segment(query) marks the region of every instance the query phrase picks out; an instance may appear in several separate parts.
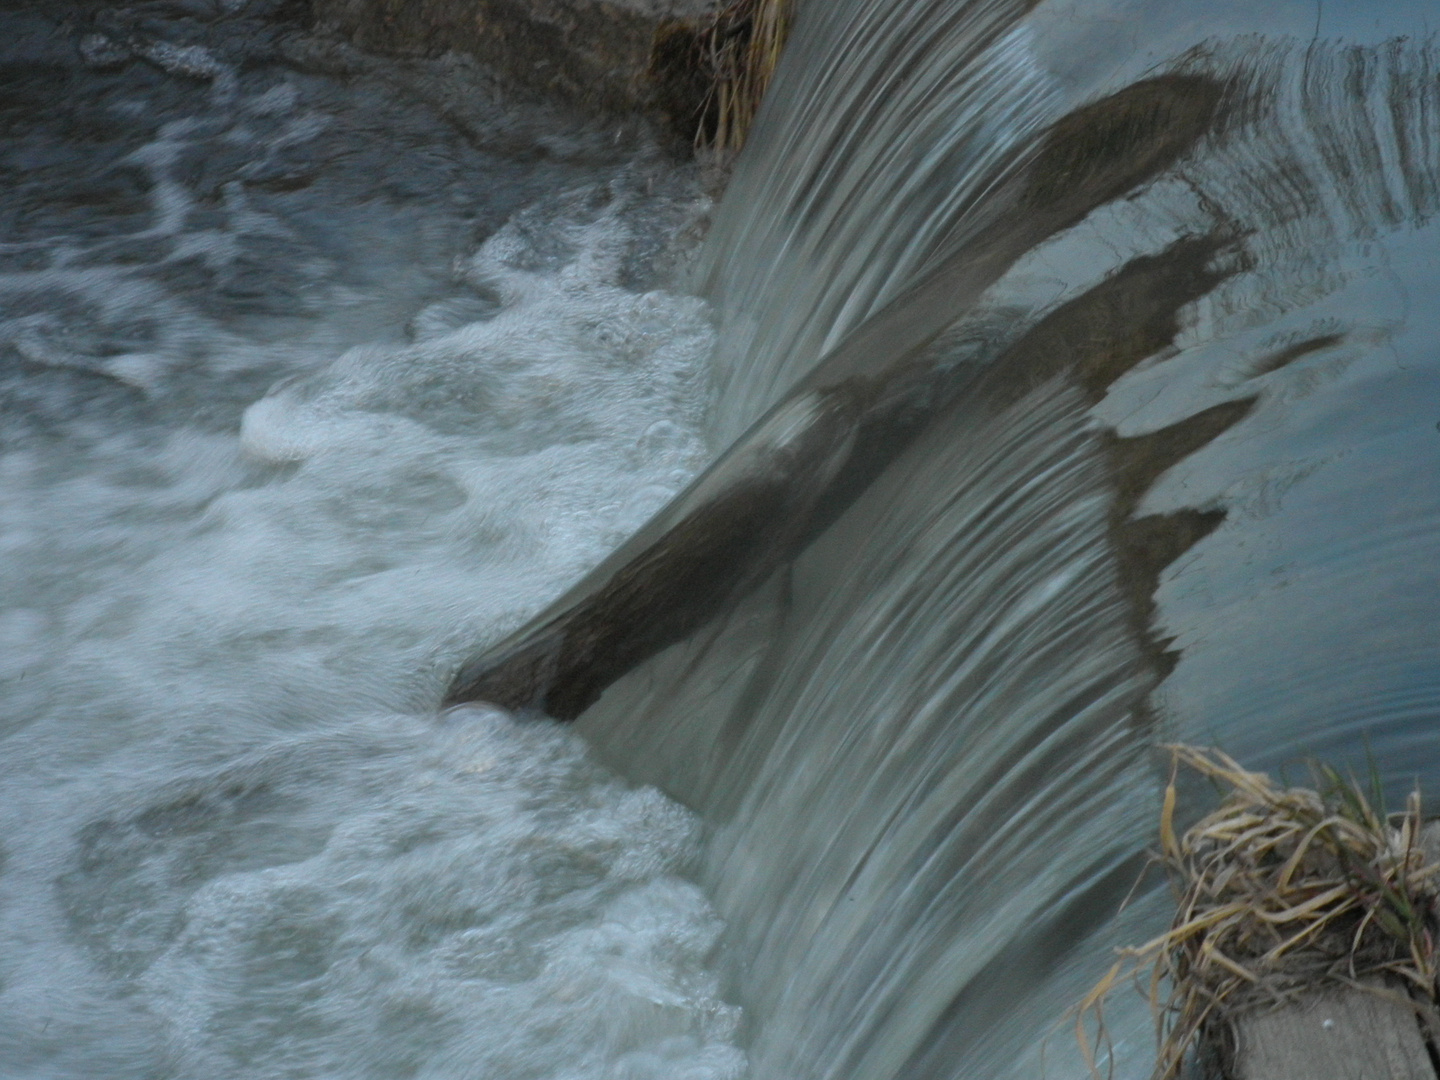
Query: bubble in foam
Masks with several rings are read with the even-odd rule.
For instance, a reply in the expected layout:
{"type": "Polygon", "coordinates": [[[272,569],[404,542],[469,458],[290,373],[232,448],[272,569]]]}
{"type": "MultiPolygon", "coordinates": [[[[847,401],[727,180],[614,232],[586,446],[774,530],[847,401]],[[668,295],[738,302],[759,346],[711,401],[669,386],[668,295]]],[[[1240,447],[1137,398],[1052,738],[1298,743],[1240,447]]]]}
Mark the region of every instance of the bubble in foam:
{"type": "MultiPolygon", "coordinates": [[[[0,455],[0,546],[7,552],[0,664],[13,704],[0,776],[7,827],[0,897],[11,932],[0,985],[0,1055],[18,1076],[395,1077],[730,1078],[743,1072],[734,1012],[717,991],[713,955],[720,924],[685,872],[696,839],[696,820],[652,789],[631,789],[593,764],[565,731],[473,710],[423,717],[458,657],[521,622],[638,526],[705,462],[697,433],[713,331],[700,301],[629,287],[637,238],[621,197],[602,187],[521,215],[463,262],[451,296],[434,296],[452,250],[399,299],[391,293],[406,259],[377,254],[383,287],[334,280],[304,305],[275,308],[324,323],[292,339],[283,320],[245,315],[251,269],[293,269],[325,254],[285,235],[265,206],[330,197],[317,189],[220,186],[218,202],[198,198],[191,167],[213,130],[229,131],[245,155],[301,146],[324,127],[290,83],[239,102],[243,126],[163,117],[127,160],[149,183],[125,250],[154,264],[94,262],[9,276],[0,339],[27,350],[36,387],[107,387],[82,418],[63,396],[49,412],[73,444],[22,443],[0,455]],[[176,290],[180,262],[240,299],[176,290]],[[145,406],[121,418],[108,406],[118,393],[145,406]],[[388,339],[421,304],[406,345],[388,339]],[[234,397],[201,425],[219,386],[234,397]],[[343,350],[376,327],[387,343],[343,350]],[[266,378],[300,372],[255,402],[266,378]],[[241,401],[252,401],[237,439],[232,423],[241,401]]],[[[198,84],[186,91],[200,109],[221,100],[198,84]]],[[[269,313],[284,284],[258,292],[269,313]]],[[[199,53],[165,59],[205,65],[199,53]]]]}
{"type": "Polygon", "coordinates": [[[368,728],[390,730],[365,752],[351,734],[298,741],[278,764],[251,777],[278,797],[310,797],[294,789],[307,764],[325,762],[330,810],[342,812],[322,850],[297,861],[218,876],[196,890],[183,909],[182,928],[142,978],[152,1008],[166,1019],[185,1067],[206,1075],[288,1075],[317,1062],[343,1063],[345,1075],[526,1076],[574,1080],[684,1076],[700,1080],[733,1080],[743,1074],[745,1058],[734,1046],[739,1011],[722,1000],[710,962],[721,927],[698,889],[680,876],[697,844],[697,819],[652,789],[630,789],[591,763],[580,740],[550,723],[518,723],[497,710],[469,709],[452,713],[443,738],[422,737],[405,718],[376,718],[368,728]],[[381,779],[397,787],[378,800],[370,790],[381,779]]]}
{"type": "MultiPolygon", "coordinates": [[[[557,226],[561,239],[549,238],[541,251],[514,223],[490,238],[465,265],[461,276],[478,292],[432,305],[415,318],[420,340],[408,348],[357,347],[314,376],[280,385],[245,413],[241,442],[256,458],[289,462],[362,438],[367,425],[375,438],[396,435],[395,417],[404,417],[440,435],[480,436],[490,452],[517,453],[560,442],[629,440],[660,423],[696,429],[704,403],[703,367],[713,346],[713,331],[700,300],[661,292],[634,293],[616,284],[630,233],[613,211],[583,226],[557,226]],[[550,267],[556,251],[564,252],[564,262],[550,267]]],[[[667,440],[674,463],[696,466],[704,451],[695,435],[667,440]]]]}

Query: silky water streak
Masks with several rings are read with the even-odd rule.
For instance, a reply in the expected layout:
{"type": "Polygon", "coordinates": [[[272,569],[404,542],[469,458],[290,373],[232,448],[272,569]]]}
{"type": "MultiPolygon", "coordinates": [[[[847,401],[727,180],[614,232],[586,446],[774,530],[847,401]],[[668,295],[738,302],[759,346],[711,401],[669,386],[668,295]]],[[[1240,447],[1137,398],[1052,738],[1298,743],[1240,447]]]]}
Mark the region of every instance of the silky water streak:
{"type": "MultiPolygon", "coordinates": [[[[1236,725],[1215,703],[1237,700],[1295,662],[1302,635],[1334,663],[1340,643],[1306,605],[1271,602],[1292,572],[1345,585],[1352,654],[1337,671],[1366,666],[1384,778],[1397,783],[1412,766],[1411,701],[1435,701],[1435,682],[1413,663],[1418,621],[1392,643],[1376,630],[1397,612],[1434,611],[1433,587],[1394,600],[1383,580],[1361,588],[1369,550],[1362,521],[1403,521],[1384,533],[1419,558],[1435,500],[1406,497],[1432,458],[1411,447],[1428,426],[1393,402],[1434,382],[1424,319],[1393,313],[1378,284],[1392,268],[1409,290],[1435,295],[1435,274],[1417,255],[1435,209],[1435,50],[1399,36],[1411,25],[1401,4],[1381,39],[1336,20],[1356,40],[1297,42],[1300,7],[1253,13],[1228,5],[1198,38],[1191,4],[1052,13],[1047,6],[853,2],[807,6],[701,265],[723,314],[712,438],[731,445],[710,471],[584,581],[519,633],[462,667],[449,694],[572,719],[610,763],[698,808],[706,818],[705,880],[727,922],[727,967],[746,1016],[755,1078],[1080,1076],[1086,1069],[1061,1021],[1120,941],[1163,918],[1150,891],[1115,917],[1138,875],[1161,776],[1153,747],[1173,734],[1254,741],[1264,755],[1324,742],[1355,754],[1363,720],[1340,711],[1359,696],[1335,677],[1312,682],[1310,734],[1285,710],[1236,725]],[[1307,493],[1340,484],[1355,518],[1329,522],[1307,493]],[[1351,455],[1386,479],[1360,495],[1351,455]],[[1208,605],[1210,583],[1226,588],[1227,628],[1208,605]],[[1245,614],[1249,602],[1276,614],[1269,636],[1245,614]],[[1083,81],[1044,74],[1082,66],[1080,49],[1097,70],[1083,81]],[[1225,635],[1243,636],[1254,660],[1238,663],[1225,635]],[[959,86],[974,89],[961,110],[940,107],[959,86]],[[1266,550],[1263,580],[1246,545],[1266,550]],[[1164,43],[1163,62],[1134,45],[1164,43]]],[[[1112,1018],[1119,1075],[1149,1073],[1148,1022],[1140,1000],[1112,1018]]]]}

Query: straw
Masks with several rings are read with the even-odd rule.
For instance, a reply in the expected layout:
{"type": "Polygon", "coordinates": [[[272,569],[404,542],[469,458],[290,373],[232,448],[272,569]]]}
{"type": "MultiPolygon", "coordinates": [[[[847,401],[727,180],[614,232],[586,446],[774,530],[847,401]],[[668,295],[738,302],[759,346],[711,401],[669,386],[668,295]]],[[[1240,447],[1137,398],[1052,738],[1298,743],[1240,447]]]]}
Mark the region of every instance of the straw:
{"type": "Polygon", "coordinates": [[[710,76],[710,93],[701,114],[706,118],[696,136],[697,145],[710,148],[722,154],[737,152],[743,144],[777,65],[790,28],[793,0],[733,0],[719,8],[711,22],[699,34],[699,47],[710,76]]]}
{"type": "Polygon", "coordinates": [[[1419,839],[1423,822],[1418,789],[1399,814],[1384,815],[1377,796],[1328,767],[1315,766],[1315,788],[1281,787],[1263,773],[1249,772],[1218,750],[1175,745],[1159,823],[1160,850],[1151,857],[1166,870],[1175,893],[1176,913],[1169,931],[1142,945],[1120,950],[1120,960],[1074,1009],[1079,1046],[1093,1074],[1100,1075],[1086,1021],[1094,1025],[1097,1044],[1106,1041],[1103,1008],[1110,995],[1128,981],[1144,982],[1155,1020],[1158,1049],[1154,1080],[1176,1078],[1187,1053],[1202,1034],[1227,1036],[1233,1046],[1234,1020],[1246,1011],[1281,1004],[1300,991],[1327,983],[1354,986],[1385,977],[1401,980],[1415,997],[1414,1005],[1428,1024],[1436,1020],[1435,900],[1440,883],[1440,865],[1428,863],[1419,839]],[[1176,777],[1182,767],[1213,781],[1223,793],[1219,807],[1178,836],[1175,831],[1176,777]]]}

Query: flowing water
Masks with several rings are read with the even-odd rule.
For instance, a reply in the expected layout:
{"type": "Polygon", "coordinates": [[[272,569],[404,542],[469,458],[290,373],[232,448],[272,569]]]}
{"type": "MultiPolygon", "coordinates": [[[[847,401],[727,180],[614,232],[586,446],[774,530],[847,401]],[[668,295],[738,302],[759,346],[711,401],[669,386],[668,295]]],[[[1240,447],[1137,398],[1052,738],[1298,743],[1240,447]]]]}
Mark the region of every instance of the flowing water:
{"type": "Polygon", "coordinates": [[[711,959],[719,922],[692,878],[698,823],[689,810],[600,769],[572,734],[479,710],[438,723],[433,704],[463,652],[511,627],[646,520],[703,462],[704,371],[714,334],[700,301],[650,288],[704,199],[633,132],[594,129],[538,104],[499,99],[478,72],[377,64],[287,31],[252,4],[246,17],[190,17],[166,4],[90,15],[44,5],[4,15],[5,233],[0,251],[1,674],[5,687],[0,809],[0,1075],[8,1077],[732,1077],[744,1063],[711,959]]]}
{"type": "MultiPolygon", "coordinates": [[[[1393,796],[1440,781],[1440,670],[1433,631],[1440,536],[1440,232],[1440,65],[1434,8],[1418,5],[956,4],[856,2],[802,6],[798,34],[706,247],[703,282],[722,307],[714,433],[728,440],[825,356],[845,372],[877,372],[938,327],[933,287],[951,265],[987,258],[987,222],[1024,229],[1004,179],[1015,168],[1045,182],[1054,154],[1024,147],[1058,117],[1143,79],[1176,74],[1215,80],[1222,98],[1204,136],[1164,173],[1028,249],[983,296],[950,287],[952,327],[928,348],[956,356],[955,403],[933,400],[922,430],[824,532],[741,604],[618,682],[580,724],[616,760],[703,810],[713,825],[705,877],[728,926],[738,995],[750,1015],[756,1077],[971,1077],[1084,1075],[1062,1015],[1107,965],[1112,944],[1147,939],[1166,914],[1153,894],[1116,919],[1153,825],[1164,740],[1216,743],[1258,767],[1277,768],[1312,753],[1365,771],[1369,754],[1393,796]]],[[[1120,1075],[1146,1076],[1151,1035],[1141,1003],[1127,999],[1110,1014],[1120,1075]]],[[[1098,126],[1085,153],[1144,155],[1143,122],[1098,126]]]]}
{"type": "MultiPolygon", "coordinates": [[[[1153,825],[1167,739],[1213,742],[1266,769],[1312,754],[1378,768],[1391,792],[1440,784],[1435,564],[1440,552],[1440,21],[1427,3],[857,0],[805,3],[772,92],[696,260],[689,254],[709,212],[695,172],[665,161],[635,124],[601,125],[503,90],[461,60],[379,62],[292,29],[280,5],[197,2],[5,9],[0,259],[0,680],[0,913],[0,1075],[20,1077],[751,1077],[767,1080],[1084,1075],[1061,1017],[1124,942],[1164,922],[1163,897],[1145,892],[1117,917],[1153,825]]],[[[1147,1075],[1148,1016],[1129,999],[1113,1011],[1117,1075],[1147,1075]]]]}

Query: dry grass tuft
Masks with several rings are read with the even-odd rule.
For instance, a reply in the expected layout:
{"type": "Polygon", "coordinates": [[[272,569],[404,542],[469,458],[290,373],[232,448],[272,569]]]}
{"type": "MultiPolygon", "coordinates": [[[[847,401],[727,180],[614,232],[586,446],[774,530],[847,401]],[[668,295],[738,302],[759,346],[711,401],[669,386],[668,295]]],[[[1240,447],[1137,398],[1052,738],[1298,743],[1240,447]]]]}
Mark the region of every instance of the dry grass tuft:
{"type": "Polygon", "coordinates": [[[699,34],[699,48],[710,75],[710,94],[702,111],[705,118],[696,137],[697,144],[724,154],[740,150],[774,73],[790,29],[793,0],[732,0],[721,5],[710,24],[699,34]]]}
{"type": "Polygon", "coordinates": [[[1384,975],[1406,982],[1423,1017],[1433,1022],[1436,981],[1434,904],[1440,884],[1440,865],[1428,864],[1420,841],[1421,807],[1418,791],[1412,794],[1403,813],[1384,815],[1377,795],[1326,767],[1315,768],[1315,788],[1281,787],[1264,774],[1247,771],[1219,751],[1173,745],[1174,770],[1164,798],[1159,830],[1161,850],[1152,858],[1165,868],[1176,894],[1177,910],[1170,931],[1137,948],[1121,950],[1121,959],[1077,1007],[1077,1037],[1092,1072],[1097,1071],[1087,1020],[1104,1042],[1103,1006],[1111,993],[1127,981],[1147,982],[1159,1048],[1155,1079],[1176,1078],[1188,1050],[1202,1032],[1225,1033],[1236,1015],[1249,1009],[1282,1003],[1297,991],[1324,982],[1353,985],[1384,975]],[[1221,805],[1178,837],[1175,832],[1176,775],[1182,766],[1212,781],[1223,791],[1221,805]]]}

